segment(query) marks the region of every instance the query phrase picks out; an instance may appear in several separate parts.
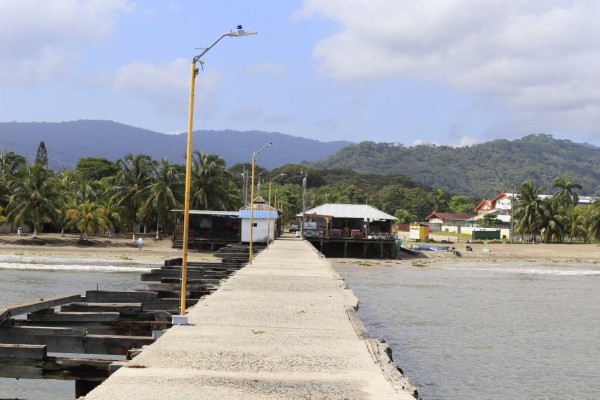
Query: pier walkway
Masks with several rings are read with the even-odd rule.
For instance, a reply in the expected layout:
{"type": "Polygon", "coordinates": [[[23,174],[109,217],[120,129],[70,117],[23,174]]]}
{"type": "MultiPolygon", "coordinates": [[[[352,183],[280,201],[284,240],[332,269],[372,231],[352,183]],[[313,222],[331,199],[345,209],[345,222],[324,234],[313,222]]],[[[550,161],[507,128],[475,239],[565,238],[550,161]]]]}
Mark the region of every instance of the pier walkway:
{"type": "Polygon", "coordinates": [[[202,399],[414,399],[410,385],[396,369],[385,353],[385,345],[367,337],[363,327],[354,310],[358,301],[330,265],[308,242],[290,238],[278,240],[256,257],[252,264],[240,270],[217,291],[189,311],[189,325],[172,327],[158,340],[86,396],[84,400],[114,400],[155,399],[159,400],[202,399]]]}

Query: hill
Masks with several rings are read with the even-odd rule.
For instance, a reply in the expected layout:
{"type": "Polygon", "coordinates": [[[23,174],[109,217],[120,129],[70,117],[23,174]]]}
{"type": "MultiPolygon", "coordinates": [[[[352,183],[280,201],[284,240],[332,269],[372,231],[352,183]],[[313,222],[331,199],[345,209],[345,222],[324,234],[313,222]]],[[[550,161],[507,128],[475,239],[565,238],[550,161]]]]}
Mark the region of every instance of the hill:
{"type": "MultiPolygon", "coordinates": [[[[48,150],[49,164],[52,169],[73,168],[79,159],[85,157],[104,157],[110,160],[118,160],[128,153],[136,154],[141,153],[147,154],[155,159],[168,158],[170,162],[183,163],[187,144],[187,135],[167,135],[110,121],[87,120],[57,123],[24,123],[16,122],[0,123],[0,152],[11,151],[27,157],[31,162],[34,158],[40,141],[44,141],[48,150]]],[[[335,142],[323,142],[284,134],[258,131],[249,131],[245,132],[227,130],[223,131],[195,131],[193,139],[193,149],[218,155],[224,158],[229,166],[242,162],[250,162],[253,153],[269,142],[273,143],[275,147],[261,153],[257,163],[269,169],[289,163],[299,163],[319,160],[336,152],[352,142],[339,141],[335,142]]]]}
{"type": "Polygon", "coordinates": [[[388,143],[363,142],[349,146],[315,164],[319,168],[351,169],[362,173],[403,174],[418,182],[434,187],[443,188],[450,192],[477,197],[490,197],[502,191],[511,191],[525,181],[531,180],[551,191],[553,178],[571,175],[575,181],[583,186],[582,195],[600,195],[600,148],[586,144],[579,144],[566,140],[558,140],[549,135],[538,134],[526,136],[517,140],[496,140],[467,147],[456,148],[447,146],[423,145],[409,147],[388,143]]]}

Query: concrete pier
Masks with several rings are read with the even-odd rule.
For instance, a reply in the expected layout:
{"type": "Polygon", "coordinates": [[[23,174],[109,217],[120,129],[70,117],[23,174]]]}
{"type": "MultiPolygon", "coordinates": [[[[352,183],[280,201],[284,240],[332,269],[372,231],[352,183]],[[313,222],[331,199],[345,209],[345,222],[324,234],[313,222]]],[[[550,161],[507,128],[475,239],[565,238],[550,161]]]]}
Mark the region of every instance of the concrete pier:
{"type": "Polygon", "coordinates": [[[385,353],[385,345],[368,338],[354,310],[357,300],[326,259],[322,258],[308,242],[297,239],[280,239],[257,256],[252,264],[242,269],[216,292],[189,310],[189,325],[172,327],[157,341],[86,396],[85,400],[155,399],[159,400],[200,399],[414,399],[410,385],[396,369],[385,353]]]}

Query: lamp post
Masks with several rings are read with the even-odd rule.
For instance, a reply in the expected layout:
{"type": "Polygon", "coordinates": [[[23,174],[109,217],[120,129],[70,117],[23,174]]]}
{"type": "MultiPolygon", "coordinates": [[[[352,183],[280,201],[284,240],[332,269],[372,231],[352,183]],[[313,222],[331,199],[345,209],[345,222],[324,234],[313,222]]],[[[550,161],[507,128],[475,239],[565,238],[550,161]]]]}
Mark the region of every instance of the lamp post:
{"type": "Polygon", "coordinates": [[[302,182],[302,211],[301,232],[301,239],[304,240],[304,228],[305,212],[306,204],[305,199],[307,184],[307,172],[305,171],[301,171],[301,172],[304,176],[302,182]]]}
{"type": "Polygon", "coordinates": [[[257,32],[245,32],[240,24],[235,30],[222,35],[208,47],[203,50],[199,55],[194,56],[191,64],[190,77],[190,92],[189,101],[187,142],[186,165],[184,203],[184,217],[183,238],[182,251],[183,249],[182,260],[180,307],[180,317],[173,316],[173,324],[187,324],[187,317],[185,317],[186,305],[187,260],[189,229],[189,212],[191,177],[192,153],[192,141],[193,119],[195,79],[198,72],[197,63],[203,64],[202,57],[220,41],[226,37],[240,37],[244,36],[255,35],[257,32]]]}
{"type": "Polygon", "coordinates": [[[259,150],[254,152],[252,157],[251,180],[251,188],[250,211],[250,227],[249,250],[249,264],[252,264],[253,254],[253,225],[254,203],[254,176],[256,159],[259,154],[263,150],[268,147],[272,147],[274,145],[271,143],[265,145],[259,150]]]}
{"type": "Polygon", "coordinates": [[[267,244],[266,248],[268,249],[270,242],[270,225],[271,205],[271,196],[272,182],[276,179],[281,176],[285,176],[287,174],[283,173],[280,173],[269,181],[268,203],[268,227],[267,244]]]}

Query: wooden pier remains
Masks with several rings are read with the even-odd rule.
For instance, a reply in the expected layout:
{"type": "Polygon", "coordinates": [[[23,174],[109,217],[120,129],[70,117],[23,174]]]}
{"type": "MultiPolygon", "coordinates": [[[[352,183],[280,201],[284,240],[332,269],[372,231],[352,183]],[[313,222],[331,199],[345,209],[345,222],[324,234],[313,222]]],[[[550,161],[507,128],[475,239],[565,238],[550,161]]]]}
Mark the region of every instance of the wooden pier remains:
{"type": "MultiPolygon", "coordinates": [[[[141,352],[142,348],[151,344],[166,330],[171,327],[171,316],[179,313],[181,259],[167,260],[164,266],[141,274],[141,280],[147,284],[144,289],[132,291],[111,291],[89,290],[84,295],[67,295],[45,298],[0,308],[0,377],[6,378],[75,380],[76,384],[75,397],[83,396],[102,382],[125,361],[130,360],[141,352]]],[[[189,308],[218,289],[219,285],[246,264],[248,256],[243,247],[230,246],[222,249],[218,254],[222,262],[188,262],[187,304],[189,308]]]]}

